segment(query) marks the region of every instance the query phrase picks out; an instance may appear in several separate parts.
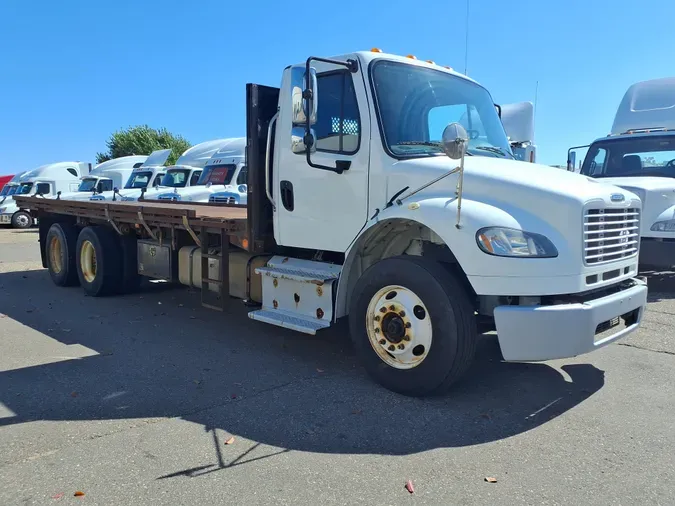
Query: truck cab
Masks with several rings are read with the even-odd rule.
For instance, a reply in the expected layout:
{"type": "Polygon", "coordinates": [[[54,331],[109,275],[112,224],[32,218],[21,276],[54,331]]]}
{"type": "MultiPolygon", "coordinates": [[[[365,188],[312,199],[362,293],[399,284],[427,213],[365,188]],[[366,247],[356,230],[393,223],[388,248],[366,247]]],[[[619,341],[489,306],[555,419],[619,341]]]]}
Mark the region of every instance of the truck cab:
{"type": "Polygon", "coordinates": [[[164,165],[171,153],[171,149],[154,150],[141,165],[133,168],[125,184],[123,190],[115,187],[110,191],[94,194],[88,198],[92,201],[123,200],[126,196],[130,200],[135,200],[141,195],[142,190],[158,186],[166,173],[167,169],[164,165]]]}
{"type": "Polygon", "coordinates": [[[209,202],[240,204],[246,205],[247,201],[247,172],[245,160],[246,138],[238,138],[222,139],[214,142],[205,153],[209,155],[208,159],[203,160],[203,170],[197,182],[189,188],[182,188],[167,192],[160,192],[146,198],[151,199],[176,201],[209,202]]]}
{"type": "Polygon", "coordinates": [[[631,242],[636,241],[638,229],[640,234],[640,263],[659,268],[669,268],[675,265],[675,78],[663,78],[633,84],[626,92],[616,113],[610,135],[595,140],[591,145],[571,148],[568,154],[568,169],[575,170],[578,158],[577,153],[585,150],[585,156],[579,170],[582,175],[623,188],[639,196],[642,203],[642,212],[639,223],[635,222],[630,234],[625,238],[631,242]]]}
{"type": "Polygon", "coordinates": [[[93,195],[105,192],[110,192],[115,188],[121,187],[128,179],[133,169],[142,166],[148,156],[138,155],[132,155],[108,160],[97,165],[87,174],[83,175],[80,179],[80,184],[75,192],[58,193],[50,198],[74,200],[87,200],[93,195]]]}
{"type": "MultiPolygon", "coordinates": [[[[191,193],[199,183],[204,168],[215,152],[228,142],[227,139],[218,139],[200,143],[187,149],[176,162],[176,165],[167,168],[167,173],[158,186],[146,190],[143,194],[143,200],[169,200],[174,201],[181,200],[183,195],[191,193]]],[[[127,195],[124,199],[130,199],[127,195]]]]}
{"type": "MultiPolygon", "coordinates": [[[[80,176],[89,171],[91,164],[82,162],[59,162],[41,166],[22,175],[15,190],[12,195],[22,195],[27,196],[36,195],[46,198],[55,195],[59,192],[70,192],[78,188],[80,176]]],[[[20,209],[12,198],[7,198],[0,206],[0,224],[10,224],[15,228],[27,228],[33,225],[34,221],[26,209],[20,209]]]]}

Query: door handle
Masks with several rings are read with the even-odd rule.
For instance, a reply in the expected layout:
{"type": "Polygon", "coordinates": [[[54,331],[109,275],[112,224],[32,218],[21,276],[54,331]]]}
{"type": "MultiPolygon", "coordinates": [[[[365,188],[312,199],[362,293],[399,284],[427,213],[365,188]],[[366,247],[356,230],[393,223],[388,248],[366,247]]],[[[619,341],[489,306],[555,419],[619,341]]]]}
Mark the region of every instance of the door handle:
{"type": "Polygon", "coordinates": [[[291,182],[286,180],[280,181],[280,191],[282,203],[286,210],[292,212],[294,209],[294,199],[293,186],[291,182]]]}

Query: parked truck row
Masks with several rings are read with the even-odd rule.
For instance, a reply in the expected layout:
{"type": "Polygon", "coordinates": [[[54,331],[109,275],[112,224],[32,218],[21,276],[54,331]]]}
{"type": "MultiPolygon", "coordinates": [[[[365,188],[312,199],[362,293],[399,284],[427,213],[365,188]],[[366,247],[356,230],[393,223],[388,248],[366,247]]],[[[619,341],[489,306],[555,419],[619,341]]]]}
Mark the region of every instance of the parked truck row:
{"type": "Polygon", "coordinates": [[[74,200],[23,195],[14,199],[39,221],[39,244],[43,264],[57,286],[79,285],[91,297],[135,291],[142,276],[199,287],[204,306],[220,310],[234,296],[250,306],[250,319],[313,335],[346,318],[357,355],[370,376],[384,387],[408,395],[420,396],[443,392],[464,375],[474,359],[479,323],[495,329],[505,361],[539,361],[588,353],[629,334],[640,325],[646,305],[647,285],[637,274],[641,202],[634,192],[577,174],[515,159],[500,113],[489,92],[472,79],[434,63],[372,50],[328,58],[313,57],[284,69],[280,87],[246,85],[246,135],[238,155],[209,158],[196,185],[159,192],[156,199],[131,199],[74,200]],[[246,202],[230,203],[238,170],[245,185],[246,202]],[[206,203],[190,200],[196,191],[216,187],[206,203]]]}

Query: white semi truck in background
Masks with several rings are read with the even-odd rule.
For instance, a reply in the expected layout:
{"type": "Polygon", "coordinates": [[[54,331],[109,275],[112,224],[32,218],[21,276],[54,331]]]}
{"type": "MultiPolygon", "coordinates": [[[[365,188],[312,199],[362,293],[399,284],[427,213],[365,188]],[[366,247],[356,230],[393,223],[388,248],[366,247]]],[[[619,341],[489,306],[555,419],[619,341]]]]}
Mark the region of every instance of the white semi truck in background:
{"type": "Polygon", "coordinates": [[[80,177],[80,183],[76,191],[63,193],[59,192],[49,198],[54,198],[76,200],[87,200],[93,195],[104,192],[111,191],[116,187],[121,187],[128,179],[134,169],[143,165],[148,156],[140,155],[131,155],[108,160],[97,165],[87,174],[80,177]]]}
{"type": "Polygon", "coordinates": [[[204,169],[198,182],[190,187],[176,189],[169,192],[161,192],[150,195],[144,195],[147,200],[151,199],[190,202],[209,202],[239,204],[245,205],[247,201],[247,173],[245,157],[246,138],[233,138],[216,141],[218,149],[204,162],[204,169]]]}
{"type": "Polygon", "coordinates": [[[61,192],[72,192],[78,188],[80,177],[91,170],[91,163],[69,161],[43,165],[22,175],[19,180],[15,192],[0,205],[0,224],[10,224],[15,228],[27,228],[33,225],[34,221],[26,208],[22,208],[17,205],[13,197],[17,195],[38,195],[43,199],[61,192]]]}
{"type": "Polygon", "coordinates": [[[577,146],[568,150],[568,170],[575,170],[579,151],[587,151],[579,171],[583,175],[624,188],[639,196],[642,202],[642,213],[630,216],[630,225],[623,239],[625,243],[632,245],[640,242],[640,264],[662,268],[669,268],[675,265],[675,77],[671,77],[634,83],[626,92],[616,112],[610,135],[596,140],[590,146],[577,146]]]}
{"type": "Polygon", "coordinates": [[[346,317],[358,357],[369,374],[388,389],[408,395],[420,396],[446,391],[470,366],[476,349],[478,321],[495,327],[503,356],[506,361],[538,361],[568,357],[590,352],[627,335],[640,326],[647,300],[647,282],[637,277],[637,247],[622,240],[641,210],[640,198],[627,190],[550,167],[513,160],[510,145],[489,92],[472,79],[433,63],[372,50],[328,58],[313,57],[284,69],[280,88],[247,84],[246,125],[247,205],[172,201],[88,202],[16,197],[38,217],[41,259],[56,286],[79,284],[90,297],[129,292],[142,276],[200,287],[203,306],[221,310],[234,295],[253,307],[249,315],[253,320],[313,334],[346,317]],[[457,122],[467,110],[476,112],[481,124],[457,122]]]}

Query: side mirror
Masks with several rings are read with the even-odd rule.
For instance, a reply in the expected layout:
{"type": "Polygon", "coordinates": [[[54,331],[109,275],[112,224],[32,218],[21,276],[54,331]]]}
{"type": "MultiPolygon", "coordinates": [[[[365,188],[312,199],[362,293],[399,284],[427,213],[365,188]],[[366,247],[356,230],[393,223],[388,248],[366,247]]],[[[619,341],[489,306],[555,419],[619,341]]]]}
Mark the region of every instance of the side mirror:
{"type": "Polygon", "coordinates": [[[568,171],[575,171],[576,163],[576,153],[573,151],[569,151],[568,153],[567,168],[568,171]]]}
{"type": "MultiPolygon", "coordinates": [[[[305,141],[306,133],[306,128],[301,126],[293,126],[291,133],[291,149],[294,154],[304,154],[307,150],[307,146],[305,141]]],[[[309,131],[309,136],[311,136],[312,141],[310,151],[312,153],[316,152],[316,144],[314,141],[316,138],[315,132],[312,128],[309,131]]]]}
{"type": "Polygon", "coordinates": [[[454,160],[458,160],[463,158],[466,152],[468,145],[468,135],[466,129],[459,123],[454,122],[448,125],[444,130],[442,136],[442,146],[447,156],[454,160]]]}
{"type": "Polygon", "coordinates": [[[500,119],[501,119],[502,115],[502,109],[500,105],[498,104],[494,104],[495,108],[500,119]]]}
{"type": "Polygon", "coordinates": [[[291,75],[292,101],[292,122],[294,126],[305,126],[309,115],[310,125],[314,125],[317,120],[318,97],[317,94],[317,78],[316,69],[311,67],[308,80],[305,68],[301,67],[293,67],[291,75]]]}
{"type": "Polygon", "coordinates": [[[247,185],[245,184],[240,184],[238,187],[238,191],[241,193],[247,193],[247,185]]]}

